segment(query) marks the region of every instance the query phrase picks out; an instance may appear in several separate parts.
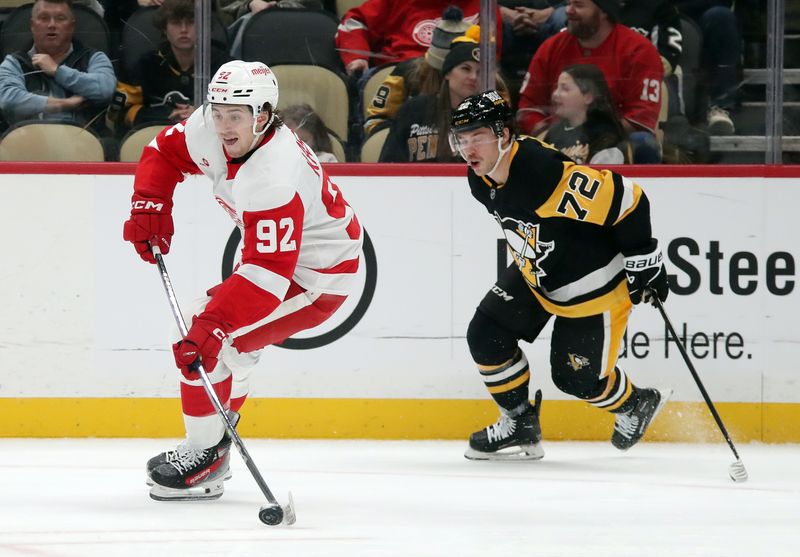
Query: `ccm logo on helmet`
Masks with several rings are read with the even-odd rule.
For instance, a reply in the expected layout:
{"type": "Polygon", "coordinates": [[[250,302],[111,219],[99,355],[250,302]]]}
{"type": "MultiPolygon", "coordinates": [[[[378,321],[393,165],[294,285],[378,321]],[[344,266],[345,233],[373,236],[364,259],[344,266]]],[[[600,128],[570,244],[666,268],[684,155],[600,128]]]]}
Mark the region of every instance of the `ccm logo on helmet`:
{"type": "Polygon", "coordinates": [[[213,87],[209,90],[211,90],[211,92],[217,92],[221,93],[228,92],[229,89],[226,87],[213,87]]]}
{"type": "Polygon", "coordinates": [[[256,68],[251,69],[251,73],[254,75],[267,75],[271,73],[269,69],[260,67],[256,68]]]}
{"type": "Polygon", "coordinates": [[[137,200],[137,201],[132,202],[132,209],[143,209],[145,210],[150,209],[154,209],[157,211],[163,211],[163,203],[156,203],[152,201],[137,200]]]}

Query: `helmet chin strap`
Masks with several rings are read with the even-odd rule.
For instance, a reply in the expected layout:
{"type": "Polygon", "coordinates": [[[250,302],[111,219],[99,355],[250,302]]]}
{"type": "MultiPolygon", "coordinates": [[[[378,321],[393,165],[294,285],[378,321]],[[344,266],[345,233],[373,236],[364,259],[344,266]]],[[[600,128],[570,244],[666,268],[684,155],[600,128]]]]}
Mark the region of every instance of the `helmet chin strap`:
{"type": "Polygon", "coordinates": [[[269,128],[274,119],[275,114],[272,112],[268,121],[264,127],[261,131],[257,131],[257,117],[254,121],[253,126],[253,130],[254,138],[251,144],[247,150],[248,153],[254,148],[261,137],[269,128]]]}
{"type": "Polygon", "coordinates": [[[506,153],[510,150],[513,143],[514,138],[510,136],[508,146],[505,148],[502,147],[502,135],[497,140],[499,154],[497,159],[494,165],[487,175],[491,176],[496,170],[506,153]]]}

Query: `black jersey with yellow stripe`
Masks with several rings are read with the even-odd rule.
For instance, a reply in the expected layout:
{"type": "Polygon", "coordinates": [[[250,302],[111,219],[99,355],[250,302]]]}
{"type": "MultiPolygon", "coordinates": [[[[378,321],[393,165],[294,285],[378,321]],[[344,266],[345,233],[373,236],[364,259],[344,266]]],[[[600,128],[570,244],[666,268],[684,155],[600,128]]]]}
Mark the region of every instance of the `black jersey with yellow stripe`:
{"type": "Polygon", "coordinates": [[[533,292],[548,312],[568,317],[581,317],[600,313],[617,304],[630,304],[625,279],[622,253],[646,245],[651,239],[649,203],[640,186],[616,173],[576,164],[559,151],[535,138],[520,137],[512,147],[509,175],[505,183],[498,184],[488,177],[479,177],[469,169],[468,179],[473,196],[486,207],[500,225],[515,263],[533,292]]]}

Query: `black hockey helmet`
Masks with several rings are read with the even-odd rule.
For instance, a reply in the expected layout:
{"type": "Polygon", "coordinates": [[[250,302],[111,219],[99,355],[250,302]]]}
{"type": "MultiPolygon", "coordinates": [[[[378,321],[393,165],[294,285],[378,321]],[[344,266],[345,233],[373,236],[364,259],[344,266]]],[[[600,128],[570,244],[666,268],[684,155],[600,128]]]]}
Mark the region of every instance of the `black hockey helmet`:
{"type": "Polygon", "coordinates": [[[485,126],[490,128],[498,137],[502,136],[504,127],[510,127],[510,122],[513,116],[510,107],[503,97],[495,90],[491,90],[465,98],[453,113],[451,119],[451,132],[457,133],[474,129],[485,126]]]}

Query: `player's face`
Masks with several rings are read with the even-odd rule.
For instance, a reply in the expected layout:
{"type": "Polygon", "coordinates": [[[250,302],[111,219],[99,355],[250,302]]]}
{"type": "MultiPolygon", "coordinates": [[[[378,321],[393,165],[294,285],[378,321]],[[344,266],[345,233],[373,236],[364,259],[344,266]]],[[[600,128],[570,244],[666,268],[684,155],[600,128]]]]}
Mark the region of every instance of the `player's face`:
{"type": "Polygon", "coordinates": [[[215,130],[227,153],[232,157],[242,156],[248,152],[255,138],[253,130],[254,119],[250,107],[243,105],[226,105],[214,104],[211,109],[212,119],[214,123],[215,130]]]}
{"type": "Polygon", "coordinates": [[[562,72],[559,77],[556,87],[552,95],[552,101],[555,114],[561,118],[567,120],[574,125],[582,123],[586,118],[586,112],[593,99],[591,94],[581,92],[570,73],[562,72]]]}
{"type": "Polygon", "coordinates": [[[602,11],[590,0],[568,0],[565,10],[567,18],[567,31],[578,39],[589,39],[597,34],[600,24],[602,11]]]}
{"type": "Polygon", "coordinates": [[[178,50],[194,50],[196,38],[196,30],[194,21],[185,19],[181,20],[171,20],[166,23],[166,37],[172,47],[178,50]]]}
{"type": "Polygon", "coordinates": [[[483,176],[487,174],[491,171],[497,160],[499,153],[497,137],[491,129],[487,127],[483,127],[463,132],[454,133],[453,138],[454,146],[465,160],[471,169],[479,176],[483,176]]]}
{"type": "Polygon", "coordinates": [[[472,61],[466,61],[454,67],[447,75],[451,99],[454,107],[465,98],[478,93],[479,81],[479,63],[472,61]]]}
{"type": "Polygon", "coordinates": [[[51,3],[46,1],[35,4],[31,17],[31,32],[38,52],[46,54],[58,54],[67,48],[73,37],[75,23],[74,18],[67,4],[51,3]]]}

